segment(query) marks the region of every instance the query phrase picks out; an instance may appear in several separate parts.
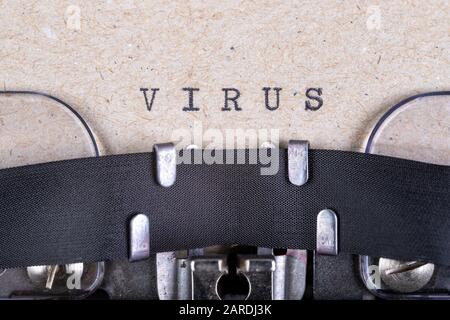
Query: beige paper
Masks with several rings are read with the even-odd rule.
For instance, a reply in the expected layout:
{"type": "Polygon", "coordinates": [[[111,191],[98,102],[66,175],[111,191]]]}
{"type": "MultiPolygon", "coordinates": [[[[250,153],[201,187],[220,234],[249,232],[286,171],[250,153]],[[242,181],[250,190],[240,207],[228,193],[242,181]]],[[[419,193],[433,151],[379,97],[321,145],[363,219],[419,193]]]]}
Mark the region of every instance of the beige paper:
{"type": "Polygon", "coordinates": [[[172,1],[4,1],[0,2],[0,88],[8,90],[35,90],[55,95],[75,107],[88,121],[108,153],[149,151],[154,143],[170,141],[174,129],[189,128],[197,120],[205,129],[252,128],[278,129],[283,143],[292,138],[310,140],[312,147],[360,150],[373,123],[387,108],[404,98],[417,93],[450,89],[450,1],[172,1]],[[322,88],[324,105],[317,111],[305,110],[305,90],[310,87],[322,88]],[[282,87],[280,108],[274,112],[265,109],[263,87],[282,87]],[[222,111],[225,87],[238,88],[241,94],[239,101],[242,111],[222,111]],[[185,112],[181,109],[188,103],[183,87],[201,88],[195,95],[195,104],[201,109],[197,112],[185,112]],[[146,109],[141,87],[159,87],[151,112],[146,109]]]}

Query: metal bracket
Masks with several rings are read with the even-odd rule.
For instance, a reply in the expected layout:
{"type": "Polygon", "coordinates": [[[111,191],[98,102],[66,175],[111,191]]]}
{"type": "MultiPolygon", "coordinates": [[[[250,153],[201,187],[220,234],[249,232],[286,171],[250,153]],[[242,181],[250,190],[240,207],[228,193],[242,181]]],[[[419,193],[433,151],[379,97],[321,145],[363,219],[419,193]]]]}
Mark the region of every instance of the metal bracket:
{"type": "Polygon", "coordinates": [[[290,140],[288,144],[288,173],[289,181],[293,184],[298,186],[302,186],[307,182],[309,177],[308,168],[308,158],[309,142],[304,140],[290,140]]]}
{"type": "Polygon", "coordinates": [[[164,143],[162,144],[155,144],[154,149],[156,161],[156,175],[157,181],[160,185],[164,187],[168,187],[172,186],[175,182],[176,178],[176,152],[175,147],[173,143],[164,143]]]}
{"type": "MultiPolygon", "coordinates": [[[[221,294],[227,295],[226,281],[226,275],[233,274],[230,270],[234,270],[234,280],[240,279],[241,284],[247,280],[249,287],[249,292],[246,298],[251,299],[300,300],[305,292],[306,278],[306,268],[307,254],[306,250],[298,250],[288,249],[286,254],[274,254],[272,249],[258,248],[257,254],[247,253],[238,253],[232,263],[226,256],[230,249],[226,246],[190,250],[186,252],[172,252],[160,253],[156,254],[157,264],[158,293],[161,300],[184,299],[194,299],[207,300],[223,298],[221,294]]],[[[240,299],[245,292],[239,291],[240,299]]]]}
{"type": "Polygon", "coordinates": [[[338,223],[337,216],[335,212],[329,209],[323,209],[317,216],[317,224],[316,253],[324,255],[337,255],[338,251],[338,223]]]}
{"type": "Polygon", "coordinates": [[[132,262],[143,260],[148,258],[150,254],[149,228],[149,218],[144,214],[137,214],[130,220],[129,227],[129,232],[130,236],[129,243],[130,248],[129,257],[129,261],[132,262]]]}

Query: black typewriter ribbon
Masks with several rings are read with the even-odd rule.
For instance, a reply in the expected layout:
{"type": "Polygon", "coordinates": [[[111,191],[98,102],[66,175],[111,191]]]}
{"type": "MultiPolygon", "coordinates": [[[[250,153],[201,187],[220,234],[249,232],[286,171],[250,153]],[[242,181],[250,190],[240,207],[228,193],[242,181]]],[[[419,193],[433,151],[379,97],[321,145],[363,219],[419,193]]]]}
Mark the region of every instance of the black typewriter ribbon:
{"type": "Polygon", "coordinates": [[[276,175],[260,175],[260,164],[178,164],[177,179],[173,187],[165,188],[158,185],[154,176],[154,161],[152,153],[131,154],[69,160],[0,170],[0,267],[5,268],[41,265],[128,259],[128,221],[135,213],[144,213],[150,218],[150,245],[152,253],[222,244],[237,244],[276,248],[292,248],[315,249],[316,235],[316,216],[321,209],[329,208],[337,213],[339,221],[339,252],[394,258],[402,260],[423,260],[450,266],[450,167],[389,157],[344,151],[309,150],[310,179],[304,186],[295,186],[288,181],[286,149],[280,151],[280,169],[276,175]]]}

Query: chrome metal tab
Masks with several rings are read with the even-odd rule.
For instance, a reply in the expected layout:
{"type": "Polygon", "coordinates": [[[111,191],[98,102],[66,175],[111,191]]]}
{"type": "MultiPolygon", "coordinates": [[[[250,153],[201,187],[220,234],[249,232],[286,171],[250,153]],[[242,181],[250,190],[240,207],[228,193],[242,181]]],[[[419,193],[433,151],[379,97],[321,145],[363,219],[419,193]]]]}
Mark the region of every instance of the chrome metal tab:
{"type": "Polygon", "coordinates": [[[129,255],[129,261],[133,262],[142,260],[148,258],[150,254],[149,231],[149,220],[147,216],[143,214],[137,214],[130,220],[129,229],[130,238],[129,241],[130,250],[129,255]]]}
{"type": "Polygon", "coordinates": [[[227,264],[225,256],[219,257],[198,257],[190,260],[190,270],[192,270],[191,276],[192,288],[190,291],[192,292],[192,299],[197,300],[215,300],[220,299],[220,295],[218,292],[217,284],[221,277],[227,274],[228,270],[227,264]]]}
{"type": "Polygon", "coordinates": [[[238,255],[238,276],[241,275],[245,276],[249,286],[247,295],[245,299],[255,300],[253,299],[271,300],[274,296],[274,272],[276,269],[276,263],[273,255],[262,256],[238,255]]]}
{"type": "Polygon", "coordinates": [[[324,255],[337,255],[338,251],[338,222],[336,213],[329,209],[325,209],[320,211],[317,217],[317,224],[316,253],[324,255]]]}
{"type": "Polygon", "coordinates": [[[176,179],[176,152],[175,147],[173,143],[165,143],[161,144],[155,144],[154,149],[156,161],[156,175],[157,181],[161,186],[165,187],[169,187],[173,185],[176,179]]]}
{"type": "Polygon", "coordinates": [[[305,184],[308,180],[309,175],[308,172],[308,156],[309,142],[302,140],[290,140],[288,144],[288,174],[289,180],[293,185],[301,186],[305,184]]]}

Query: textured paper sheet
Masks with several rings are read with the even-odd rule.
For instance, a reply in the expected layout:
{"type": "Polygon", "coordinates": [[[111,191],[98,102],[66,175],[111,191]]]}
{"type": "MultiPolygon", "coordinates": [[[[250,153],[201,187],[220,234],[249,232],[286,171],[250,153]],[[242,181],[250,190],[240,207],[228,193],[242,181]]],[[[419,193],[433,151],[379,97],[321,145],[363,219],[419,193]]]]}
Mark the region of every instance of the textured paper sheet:
{"type": "Polygon", "coordinates": [[[138,152],[151,150],[153,143],[170,141],[174,128],[191,128],[196,120],[206,129],[278,129],[283,143],[292,138],[309,140],[314,148],[361,149],[371,125],[388,107],[415,93],[450,89],[450,1],[129,1],[0,1],[0,88],[8,90],[34,90],[49,93],[69,103],[85,117],[108,153],[138,152]],[[305,110],[305,90],[310,87],[322,88],[324,105],[317,111],[305,110]],[[263,87],[282,87],[280,107],[275,112],[265,109],[263,87]],[[243,111],[223,111],[224,95],[221,88],[236,87],[240,92],[239,104],[243,111]],[[201,90],[195,94],[195,104],[201,109],[196,112],[181,111],[188,101],[182,87],[195,87],[201,90]],[[152,111],[147,111],[141,87],[158,87],[152,111]]]}

